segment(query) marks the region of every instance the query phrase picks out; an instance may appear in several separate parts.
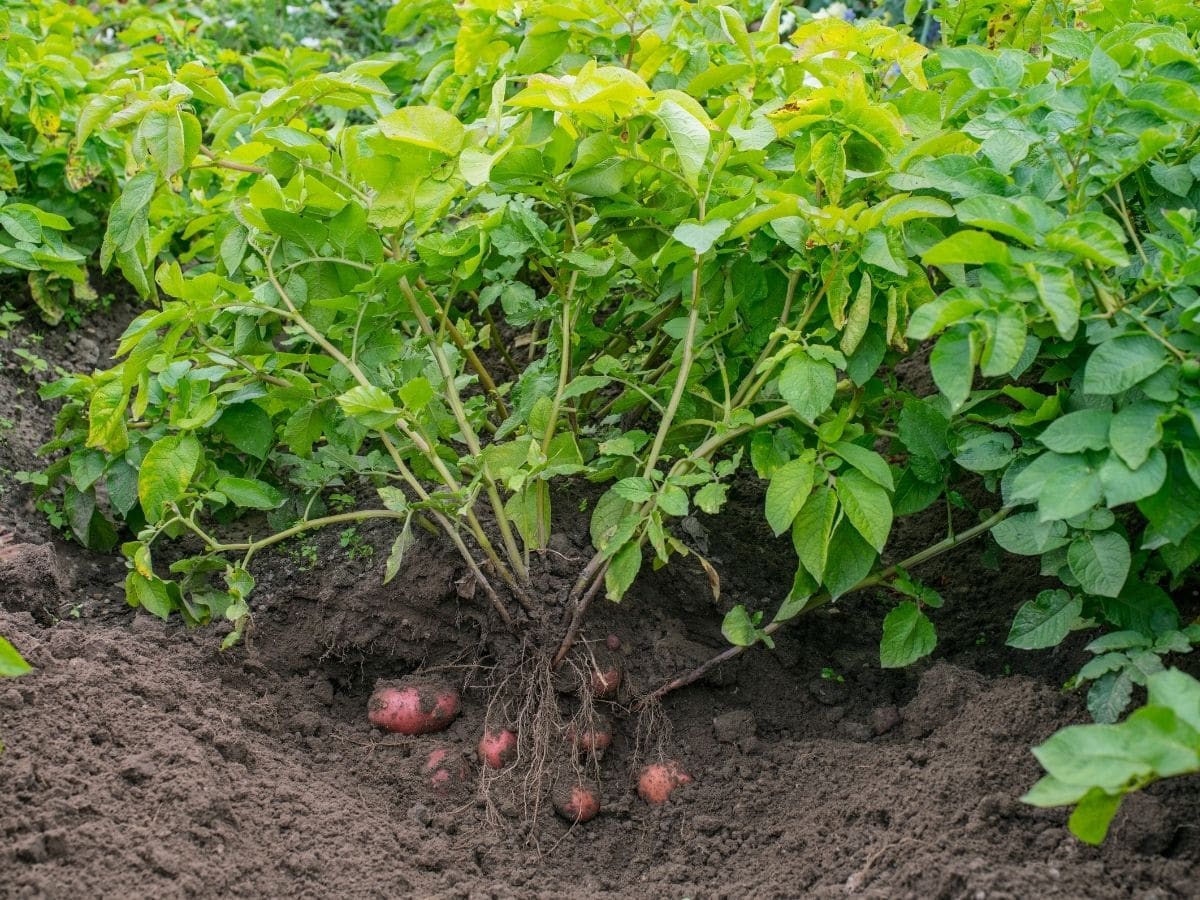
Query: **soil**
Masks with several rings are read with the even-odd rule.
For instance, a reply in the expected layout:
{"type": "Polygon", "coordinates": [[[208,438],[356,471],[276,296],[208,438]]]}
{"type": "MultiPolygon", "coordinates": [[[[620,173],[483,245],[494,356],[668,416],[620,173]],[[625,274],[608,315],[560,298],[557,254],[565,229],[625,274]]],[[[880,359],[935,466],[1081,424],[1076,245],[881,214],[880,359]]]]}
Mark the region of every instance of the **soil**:
{"type": "MultiPolygon", "coordinates": [[[[350,560],[332,533],[256,561],[255,629],[243,646],[219,653],[220,628],[193,631],[128,610],[122,599],[123,564],[88,554],[53,532],[11,472],[37,468],[33,450],[48,435],[53,412],[34,396],[39,374],[22,371],[11,347],[33,347],[54,369],[98,366],[131,310],[119,306],[77,331],[52,331],[35,344],[24,329],[0,345],[0,410],[13,424],[0,439],[0,527],[15,535],[15,554],[0,564],[0,628],[38,670],[0,687],[0,894],[12,897],[722,897],[1194,897],[1200,869],[1200,779],[1176,779],[1127,801],[1104,848],[1083,846],[1066,831],[1064,812],[1035,810],[1017,800],[1040,774],[1029,749],[1068,721],[1085,721],[1081,696],[1060,689],[1082,660],[1082,637],[1051,653],[1022,653],[1003,646],[1013,611],[1042,586],[1029,561],[1005,557],[999,570],[985,566],[978,545],[939,559],[920,572],[948,601],[933,613],[941,642],[930,660],[902,672],[880,670],[877,646],[886,597],[864,595],[846,599],[780,634],[776,651],[749,652],[694,686],[668,696],[654,721],[625,714],[628,699],[722,649],[720,614],[732,603],[765,604],[791,580],[791,550],[765,530],[752,484],[727,513],[689,529],[723,576],[718,605],[700,568],[688,558],[641,579],[621,606],[599,605],[585,632],[598,648],[615,633],[624,673],[614,744],[599,768],[603,809],[596,820],[572,828],[538,798],[481,792],[474,759],[500,639],[493,616],[471,593],[461,564],[437,539],[423,534],[398,579],[381,587],[387,528],[361,529],[374,554],[350,560]],[[379,732],[366,722],[367,699],[377,679],[433,672],[463,689],[463,712],[446,732],[414,738],[379,732]],[[694,778],[661,807],[648,807],[635,793],[638,762],[657,755],[677,759],[694,778]]],[[[570,516],[538,583],[553,603],[588,551],[584,515],[570,516]]],[[[904,524],[895,539],[897,556],[938,538],[942,513],[904,524]]],[[[584,496],[561,496],[555,510],[577,511],[584,496]]]]}

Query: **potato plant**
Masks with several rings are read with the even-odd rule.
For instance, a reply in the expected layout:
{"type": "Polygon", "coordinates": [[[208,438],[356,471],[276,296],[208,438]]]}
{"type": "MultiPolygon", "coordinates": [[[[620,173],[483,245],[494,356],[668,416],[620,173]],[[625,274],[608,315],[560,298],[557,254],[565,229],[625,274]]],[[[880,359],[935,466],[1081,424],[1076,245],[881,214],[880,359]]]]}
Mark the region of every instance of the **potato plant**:
{"type": "MultiPolygon", "coordinates": [[[[644,566],[702,565],[717,596],[721,574],[680,535],[693,511],[715,514],[750,473],[765,482],[765,522],[795,547],[796,575],[772,610],[731,609],[723,621],[731,649],[649,694],[655,699],[771,636],[787,623],[852,591],[883,586],[901,598],[884,620],[880,663],[903,667],[931,653],[937,636],[926,611],[944,600],[917,577],[920,563],[989,532],[1006,551],[1034,556],[1063,583],[1020,608],[1009,643],[1043,649],[1081,628],[1104,629],[1083,672],[1094,716],[1111,723],[1149,683],[1151,710],[1170,705],[1161,656],[1189,651],[1200,630],[1184,623],[1168,592],[1200,558],[1200,310],[1197,10],[1184,3],[1041,9],[1019,28],[993,30],[985,47],[963,17],[995,14],[994,4],[940,3],[931,11],[953,42],[929,52],[900,26],[785,11],[781,4],[667,0],[517,4],[431,1],[394,7],[387,24],[401,45],[340,69],[305,71],[269,87],[185,76],[189,66],[159,65],[152,86],[104,90],[82,131],[98,127],[126,148],[125,181],[108,217],[100,256],[160,301],[129,324],[110,370],[65,377],[46,392],[64,400],[47,475],[80,542],[103,550],[123,539],[129,602],[163,618],[232,622],[227,647],[252,626],[253,559],[267,548],[314,529],[384,519],[396,529],[383,578],[396,577],[420,527],[451,543],[501,623],[533,634],[549,667],[568,660],[593,599],[622,600],[644,566]],[[590,517],[594,551],[565,597],[540,596],[532,582],[555,528],[554,488],[570,479],[602,485],[590,517]],[[887,552],[893,521],[944,505],[947,535],[904,561],[887,552]],[[929,368],[936,393],[907,390],[895,372],[900,362],[929,368]],[[372,502],[332,511],[325,499],[355,486],[372,502]],[[976,509],[960,486],[979,481],[993,499],[976,509]]],[[[1131,782],[1099,781],[1083,790],[1040,789],[1030,799],[1111,811],[1131,782]]],[[[1139,735],[1166,721],[1142,710],[1139,735]]],[[[1195,760],[1200,741],[1175,727],[1195,760]]],[[[1092,818],[1081,836],[1103,835],[1092,818]]]]}

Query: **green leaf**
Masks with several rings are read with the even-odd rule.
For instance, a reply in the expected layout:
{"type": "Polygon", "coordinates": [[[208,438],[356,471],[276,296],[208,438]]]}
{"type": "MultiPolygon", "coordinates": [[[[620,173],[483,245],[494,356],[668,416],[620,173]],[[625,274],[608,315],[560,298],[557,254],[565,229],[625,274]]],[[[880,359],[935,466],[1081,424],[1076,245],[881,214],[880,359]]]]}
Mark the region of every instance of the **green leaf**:
{"type": "Polygon", "coordinates": [[[830,449],[842,459],[877,484],[889,491],[894,490],[894,482],[890,468],[885,460],[875,451],[844,441],[838,441],[829,445],[830,449]]]}
{"type": "Polygon", "coordinates": [[[673,100],[667,99],[659,104],[655,113],[669,137],[677,155],[680,170],[688,184],[694,189],[699,188],[699,179],[709,152],[711,138],[708,128],[691,112],[673,100]]]}
{"type": "Polygon", "coordinates": [[[792,530],[793,544],[803,568],[819,583],[823,581],[837,509],[837,496],[831,489],[822,484],[815,488],[794,520],[792,530]]]}
{"type": "Polygon", "coordinates": [[[1087,511],[1100,502],[1102,494],[1101,483],[1098,473],[1083,454],[1062,455],[1048,451],[1036,459],[1013,479],[1010,498],[1016,502],[1037,502],[1042,521],[1071,518],[1087,511]]]}
{"type": "Polygon", "coordinates": [[[1001,547],[1011,553],[1029,556],[1039,555],[1067,545],[1070,541],[1065,524],[1060,521],[1042,522],[1035,512],[1022,512],[1011,515],[992,528],[991,533],[1001,547]]]}
{"type": "Polygon", "coordinates": [[[922,265],[943,267],[951,265],[977,265],[996,264],[1005,265],[1010,262],[1010,253],[1007,245],[983,231],[964,230],[957,232],[941,241],[926,251],[921,257],[922,265]]]}
{"type": "Polygon", "coordinates": [[[772,476],[766,494],[766,518],[776,537],[789,529],[808,498],[813,486],[816,469],[813,461],[809,455],[790,462],[777,469],[772,476]]]}
{"type": "Polygon", "coordinates": [[[159,522],[164,516],[164,506],[182,499],[198,467],[201,455],[200,444],[192,434],[184,434],[164,437],[155,442],[147,452],[138,473],[138,495],[141,506],[148,522],[159,522]]]}
{"type": "Polygon", "coordinates": [[[1156,447],[1147,459],[1136,471],[1128,468],[1115,452],[1110,454],[1101,465],[1099,474],[1106,502],[1110,508],[1152,497],[1163,487],[1168,471],[1166,456],[1156,447]]]}
{"type": "Polygon", "coordinates": [[[1008,646],[1026,650],[1041,649],[1057,646],[1069,633],[1072,625],[1082,612],[1082,599],[1062,589],[1041,591],[1035,599],[1022,605],[1015,618],[1006,642],[1008,646]]]}
{"type": "Polygon", "coordinates": [[[1128,542],[1118,532],[1086,532],[1075,538],[1068,548],[1067,557],[1070,570],[1085,591],[1098,596],[1115,597],[1119,594],[1129,574],[1131,558],[1128,542]]]}
{"type": "Polygon", "coordinates": [[[1034,284],[1040,299],[1060,336],[1069,340],[1074,338],[1078,325],[1082,300],[1075,282],[1074,275],[1070,270],[1047,267],[1039,267],[1029,264],[1026,268],[1026,273],[1034,284]]]}
{"type": "Polygon", "coordinates": [[[618,603],[632,585],[641,567],[643,558],[640,544],[636,539],[626,543],[613,555],[605,574],[606,597],[610,600],[618,603]]]}
{"type": "Polygon", "coordinates": [[[1178,628],[1180,623],[1179,612],[1170,596],[1156,585],[1146,583],[1135,578],[1128,580],[1117,598],[1102,597],[1101,604],[1105,619],[1120,629],[1136,631],[1148,635],[1153,635],[1178,628]]]}
{"type": "Polygon", "coordinates": [[[1068,822],[1071,832],[1086,843],[1097,845],[1103,842],[1107,834],[1109,826],[1121,803],[1123,797],[1119,794],[1110,794],[1099,788],[1094,788],[1083,797],[1070,817],[1068,822]]]}
{"type": "Polygon", "coordinates": [[[393,543],[392,547],[386,562],[383,583],[387,584],[394,578],[401,568],[404,557],[408,551],[417,541],[413,534],[411,525],[412,515],[410,514],[404,518],[403,526],[393,543]]]}
{"type": "Polygon", "coordinates": [[[140,607],[161,619],[166,620],[175,607],[167,588],[167,583],[155,576],[147,577],[135,571],[131,571],[126,578],[126,596],[129,606],[140,607]]]}
{"type": "Polygon", "coordinates": [[[1089,212],[1073,216],[1052,229],[1045,237],[1045,245],[1051,249],[1071,253],[1082,259],[1091,261],[1105,267],[1124,266],[1130,262],[1124,248],[1124,235],[1120,225],[1101,213],[1089,212]]]}
{"type": "Polygon", "coordinates": [[[882,552],[891,530],[893,512],[887,491],[859,471],[850,469],[838,477],[836,487],[838,498],[848,520],[876,551],[882,552]]]}
{"type": "Polygon", "coordinates": [[[886,617],[883,623],[883,634],[880,646],[880,660],[882,668],[902,668],[930,654],[937,645],[936,632],[932,622],[925,616],[915,602],[905,601],[896,606],[886,617]]]}
{"type": "Polygon", "coordinates": [[[872,280],[869,274],[864,271],[860,285],[850,306],[839,346],[843,354],[850,355],[857,350],[867,331],[870,321],[872,290],[872,280]]]}
{"type": "Polygon", "coordinates": [[[1128,673],[1124,671],[1110,671],[1100,676],[1089,689],[1087,697],[1087,707],[1095,722],[1105,724],[1117,722],[1131,702],[1134,684],[1128,673]]]}
{"type": "Polygon", "coordinates": [[[386,391],[374,385],[359,385],[338,396],[337,401],[347,416],[370,428],[386,428],[395,423],[401,411],[395,406],[386,391]]]}
{"type": "Polygon", "coordinates": [[[758,630],[745,607],[739,604],[735,606],[725,615],[722,625],[722,634],[730,644],[743,647],[748,647],[757,643],[759,636],[758,630]]]}
{"type": "Polygon", "coordinates": [[[829,543],[824,575],[824,583],[832,598],[836,599],[857,586],[870,572],[877,558],[876,552],[849,521],[844,519],[835,528],[829,543]]]}
{"type": "Polygon", "coordinates": [[[227,476],[218,480],[214,489],[223,494],[238,507],[266,510],[278,508],[284,502],[284,496],[277,488],[260,480],[227,476]]]}
{"type": "Polygon", "coordinates": [[[730,222],[725,219],[716,219],[706,223],[686,222],[677,225],[671,234],[676,240],[692,249],[697,255],[702,255],[708,252],[725,233],[728,229],[730,222]]]}
{"type": "Polygon", "coordinates": [[[243,402],[226,408],[213,428],[239,450],[256,459],[264,460],[274,444],[274,431],[270,417],[258,404],[251,402],[243,402]]]}
{"type": "Polygon", "coordinates": [[[789,357],[779,378],[779,391],[784,400],[806,421],[811,423],[831,406],[836,390],[836,371],[830,363],[814,359],[806,353],[800,352],[789,357]]]}
{"type": "Polygon", "coordinates": [[[1012,238],[1032,247],[1038,242],[1037,226],[1032,216],[1015,202],[1003,197],[987,195],[981,195],[961,201],[955,208],[958,219],[965,225],[979,227],[1012,238]]]}
{"type": "Polygon", "coordinates": [[[9,641],[0,635],[0,677],[15,677],[31,672],[32,668],[9,641]]]}
{"type": "Polygon", "coordinates": [[[930,367],[933,378],[939,389],[951,404],[951,409],[956,410],[964,404],[969,397],[973,381],[975,356],[974,331],[970,329],[956,329],[945,333],[938,339],[930,356],[930,367]]]}
{"type": "Polygon", "coordinates": [[[1108,447],[1110,426],[1113,416],[1107,410],[1095,409],[1087,409],[1070,413],[1052,422],[1039,436],[1039,440],[1049,449],[1059,453],[1075,453],[1087,450],[1100,450],[1108,447]]]}
{"type": "Polygon", "coordinates": [[[1125,391],[1157,372],[1166,364],[1166,350],[1159,342],[1147,335],[1122,335],[1101,344],[1093,351],[1085,365],[1083,385],[1084,391],[1091,394],[1110,395],[1125,391]]]}
{"type": "Polygon", "coordinates": [[[449,112],[433,106],[414,106],[399,109],[379,119],[377,125],[381,133],[390,140],[412,145],[435,151],[447,156],[457,155],[463,147],[465,130],[461,122],[449,112]]]}
{"type": "Polygon", "coordinates": [[[1108,438],[1113,449],[1131,471],[1137,469],[1145,463],[1154,447],[1161,441],[1163,433],[1161,419],[1164,410],[1157,404],[1141,401],[1122,408],[1112,417],[1108,438]]]}

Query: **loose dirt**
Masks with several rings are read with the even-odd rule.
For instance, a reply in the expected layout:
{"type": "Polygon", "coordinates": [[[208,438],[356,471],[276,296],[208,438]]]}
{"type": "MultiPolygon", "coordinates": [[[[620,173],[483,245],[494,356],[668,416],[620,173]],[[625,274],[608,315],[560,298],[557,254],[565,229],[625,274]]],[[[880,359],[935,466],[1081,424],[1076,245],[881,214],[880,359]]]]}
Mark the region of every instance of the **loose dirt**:
{"type": "MultiPolygon", "coordinates": [[[[37,467],[32,449],[48,436],[51,411],[35,399],[36,381],[8,351],[21,334],[0,346],[0,410],[14,423],[0,439],[0,527],[16,535],[15,556],[0,563],[0,627],[38,671],[0,685],[0,892],[10,897],[800,897],[1194,897],[1200,869],[1199,779],[1182,779],[1158,786],[1128,801],[1103,849],[1085,847],[1068,834],[1062,812],[1033,810],[1016,800],[1040,774],[1028,750],[1067,721],[1085,720],[1080,696],[1059,690],[1081,661],[1079,640],[1051,653],[1021,653],[1002,646],[1013,611],[1041,585],[1025,561],[1006,558],[990,570],[972,546],[921,570],[948,600],[934,615],[941,642],[930,661],[899,673],[879,669],[876,649],[887,598],[865,595],[846,600],[790,629],[774,652],[754,651],[665,701],[653,751],[642,741],[645,723],[617,708],[616,741],[599,768],[604,809],[594,822],[572,828],[543,805],[484,801],[473,770],[447,791],[431,787],[425,763],[435,747],[472,760],[484,719],[496,624],[480,601],[463,597],[462,566],[434,538],[423,535],[395,582],[379,584],[390,535],[384,527],[361,531],[376,553],[351,562],[331,534],[258,560],[255,628],[246,644],[222,655],[219,630],[188,631],[124,607],[121,562],[94,557],[55,536],[9,472],[37,467]],[[424,670],[456,681],[464,690],[464,712],[446,733],[418,738],[382,734],[367,725],[366,702],[375,681],[424,670]],[[679,760],[695,778],[661,808],[648,807],[635,793],[638,758],[660,751],[679,760]]],[[[690,530],[723,574],[721,603],[715,605],[700,567],[688,559],[642,579],[623,605],[601,607],[584,632],[597,646],[616,633],[625,670],[624,700],[702,661],[723,645],[717,624],[730,603],[765,604],[791,580],[792,553],[761,526],[754,487],[745,484],[739,506],[690,530]]],[[[49,335],[36,349],[54,368],[99,365],[125,314],[119,310],[99,324],[49,335]]],[[[553,603],[587,551],[583,516],[577,516],[546,561],[540,587],[553,603]]],[[[922,546],[945,525],[943,513],[903,526],[897,551],[922,546]]],[[[578,509],[584,496],[563,496],[555,509],[578,509]]]]}

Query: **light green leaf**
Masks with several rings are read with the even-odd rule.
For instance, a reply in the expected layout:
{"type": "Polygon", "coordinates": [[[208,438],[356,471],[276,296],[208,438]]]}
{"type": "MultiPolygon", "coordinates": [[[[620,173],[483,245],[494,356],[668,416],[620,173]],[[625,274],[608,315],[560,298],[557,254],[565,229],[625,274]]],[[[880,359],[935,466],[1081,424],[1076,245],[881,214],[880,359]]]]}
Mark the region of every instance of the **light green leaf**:
{"type": "Polygon", "coordinates": [[[28,664],[12,644],[4,637],[0,635],[0,677],[16,677],[32,671],[32,667],[28,664]]]}
{"type": "Polygon", "coordinates": [[[819,583],[823,581],[837,508],[837,496],[831,489],[822,484],[816,487],[794,520],[792,532],[793,544],[803,568],[819,583]]]}
{"type": "Polygon", "coordinates": [[[674,238],[700,255],[707,253],[728,229],[730,222],[725,219],[716,219],[706,223],[686,222],[676,226],[672,234],[674,238]]]}
{"type": "Polygon", "coordinates": [[[416,542],[411,525],[412,515],[410,514],[404,518],[403,526],[394,542],[385,565],[385,572],[383,583],[387,584],[394,578],[401,568],[405,554],[416,542]]]}
{"type": "Polygon", "coordinates": [[[1081,534],[1070,544],[1067,554],[1068,564],[1072,573],[1079,581],[1082,588],[1090,593],[1098,596],[1115,597],[1119,595],[1128,575],[1131,563],[1131,555],[1128,541],[1116,532],[1086,532],[1081,534]]]}
{"type": "Polygon", "coordinates": [[[1166,364],[1166,350],[1159,342],[1147,335],[1122,335],[1101,344],[1093,351],[1085,366],[1083,383],[1084,391],[1091,394],[1108,395],[1120,393],[1132,387],[1155,373],[1166,364]]]}
{"type": "Polygon", "coordinates": [[[1094,788],[1081,799],[1068,822],[1071,832],[1086,843],[1096,845],[1102,843],[1107,834],[1109,826],[1122,801],[1121,794],[1110,794],[1099,788],[1094,788]]]}
{"type": "Polygon", "coordinates": [[[880,660],[882,668],[902,668],[928,655],[935,649],[937,642],[936,632],[932,622],[921,611],[917,603],[910,601],[904,601],[896,606],[886,617],[883,624],[883,634],[880,646],[880,660]]]}
{"type": "Polygon", "coordinates": [[[185,494],[198,467],[201,455],[201,446],[191,433],[164,437],[155,442],[147,452],[138,473],[138,497],[148,522],[154,523],[163,519],[166,505],[180,500],[185,494]]]}
{"type": "Polygon", "coordinates": [[[1008,246],[985,232],[980,231],[964,230],[949,236],[926,251],[921,257],[922,265],[931,266],[1005,264],[1010,263],[1010,254],[1008,246]]]}
{"type": "Polygon", "coordinates": [[[462,148],[465,135],[464,125],[453,115],[439,108],[430,106],[414,106],[399,109],[379,119],[377,123],[381,133],[391,140],[414,145],[450,156],[457,155],[462,148]]]}
{"type": "Polygon", "coordinates": [[[635,539],[623,545],[612,557],[605,574],[606,597],[610,600],[618,603],[632,585],[641,567],[643,558],[640,543],[635,539]]]}
{"type": "Polygon", "coordinates": [[[788,358],[779,380],[780,395],[804,420],[811,423],[829,408],[836,392],[836,371],[830,363],[813,359],[807,353],[799,352],[788,358]]]}
{"type": "Polygon", "coordinates": [[[853,469],[843,473],[838,477],[836,487],[837,495],[846,516],[858,532],[877,551],[882,552],[891,530],[893,513],[890,500],[885,490],[857,469],[853,469]]]}
{"type": "Polygon", "coordinates": [[[766,520],[777,537],[789,528],[805,503],[813,486],[816,466],[810,456],[806,456],[789,462],[776,470],[772,476],[766,494],[766,520]]]}
{"type": "Polygon", "coordinates": [[[284,501],[283,494],[275,487],[265,482],[256,479],[232,477],[220,478],[215,486],[215,490],[223,494],[236,505],[243,508],[267,510],[279,507],[284,501]]]}
{"type": "Polygon", "coordinates": [[[751,646],[758,641],[758,631],[745,607],[739,604],[733,607],[725,616],[722,625],[722,634],[731,645],[746,647],[751,646]]]}
{"type": "Polygon", "coordinates": [[[1041,649],[1057,646],[1070,631],[1072,625],[1082,612],[1082,599],[1062,589],[1041,591],[1035,599],[1022,605],[1015,618],[1006,642],[1008,646],[1026,650],[1041,649]]]}
{"type": "Polygon", "coordinates": [[[681,171],[686,181],[694,189],[699,188],[699,177],[705,163],[711,143],[711,138],[708,128],[691,112],[675,101],[668,99],[658,104],[655,114],[666,131],[675,149],[681,171]]]}

